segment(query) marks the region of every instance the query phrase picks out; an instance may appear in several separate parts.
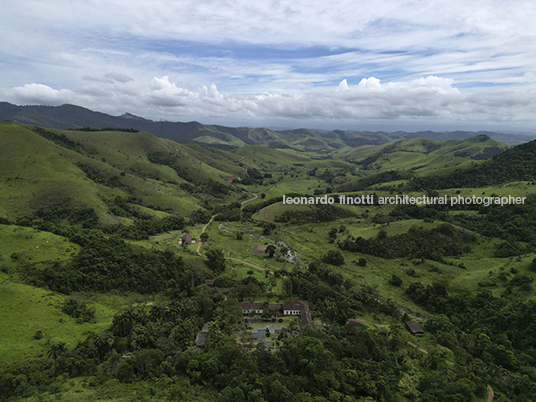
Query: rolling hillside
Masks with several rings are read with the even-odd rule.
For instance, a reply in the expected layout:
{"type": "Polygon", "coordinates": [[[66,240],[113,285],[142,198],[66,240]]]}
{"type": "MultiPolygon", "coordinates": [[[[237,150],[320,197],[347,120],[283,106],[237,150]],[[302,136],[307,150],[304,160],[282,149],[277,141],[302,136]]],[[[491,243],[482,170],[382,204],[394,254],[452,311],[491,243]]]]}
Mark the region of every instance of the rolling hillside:
{"type": "Polygon", "coordinates": [[[366,177],[353,180],[338,186],[338,191],[347,191],[362,190],[374,184],[398,180],[404,180],[416,176],[428,176],[449,174],[452,170],[460,167],[467,166],[499,154],[507,149],[506,145],[497,142],[484,135],[462,140],[452,140],[439,142],[421,138],[395,141],[384,145],[363,147],[340,153],[342,158],[357,165],[366,176],[366,177]]]}
{"type": "Polygon", "coordinates": [[[519,145],[494,156],[494,157],[476,166],[470,166],[462,170],[457,170],[446,175],[438,177],[425,177],[417,179],[411,184],[412,188],[422,188],[439,189],[461,187],[469,187],[476,188],[485,186],[502,184],[511,182],[522,181],[528,181],[533,182],[536,178],[536,140],[531,142],[519,145]]]}
{"type": "Polygon", "coordinates": [[[397,170],[403,170],[410,169],[415,172],[424,168],[433,169],[455,166],[471,160],[480,160],[489,158],[507,149],[507,146],[491,139],[485,135],[480,135],[471,138],[462,140],[436,141],[422,138],[399,140],[383,145],[362,147],[340,153],[344,159],[361,165],[366,169],[384,170],[387,168],[397,170]]]}
{"type": "Polygon", "coordinates": [[[116,197],[132,199],[136,208],[152,214],[161,214],[160,210],[186,214],[199,208],[204,200],[224,197],[229,188],[225,178],[243,169],[230,163],[221,167],[230,168],[226,172],[213,167],[191,155],[191,149],[172,141],[160,139],[146,133],[57,131],[2,121],[0,125],[0,169],[3,173],[0,179],[0,216],[11,218],[30,214],[41,208],[47,209],[61,207],[93,208],[101,219],[112,222],[123,220],[109,212],[116,197]]]}
{"type": "MultiPolygon", "coordinates": [[[[50,400],[135,399],[160,400],[179,399],[189,391],[192,400],[216,400],[223,394],[230,400],[247,400],[228,388],[229,379],[241,378],[261,393],[283,385],[309,401],[311,388],[292,388],[312,378],[336,380],[349,398],[378,396],[372,382],[390,385],[378,400],[420,400],[434,392],[437,400],[484,401],[491,391],[504,401],[529,400],[536,389],[534,377],[529,377],[534,351],[534,290],[536,219],[533,182],[534,173],[535,141],[487,157],[507,147],[485,137],[437,142],[426,139],[399,139],[389,144],[302,152],[247,144],[230,152],[196,143],[182,144],[134,130],[82,131],[52,129],[10,122],[0,122],[0,279],[3,327],[0,363],[0,400],[50,400]],[[335,197],[340,188],[357,196],[374,192],[376,196],[419,195],[434,187],[426,183],[467,185],[440,191],[450,197],[479,195],[526,196],[527,204],[483,207],[479,205],[431,206],[372,204],[305,205],[283,204],[283,195],[302,194],[335,197]],[[261,302],[307,301],[315,328],[273,310],[269,325],[282,331],[258,340],[258,329],[268,325],[261,317],[245,321],[242,307],[236,299],[261,302]],[[405,328],[409,316],[423,326],[424,336],[417,338],[405,328]],[[196,342],[206,323],[212,323],[205,348],[196,342]],[[179,243],[189,233],[197,244],[179,243]],[[324,373],[317,369],[335,361],[324,373]]],[[[322,139],[305,131],[302,138],[288,136],[291,143],[312,146],[322,139]]],[[[263,136],[276,140],[270,133],[258,130],[259,142],[263,136]]],[[[295,400],[277,395],[264,400],[295,400]]]]}

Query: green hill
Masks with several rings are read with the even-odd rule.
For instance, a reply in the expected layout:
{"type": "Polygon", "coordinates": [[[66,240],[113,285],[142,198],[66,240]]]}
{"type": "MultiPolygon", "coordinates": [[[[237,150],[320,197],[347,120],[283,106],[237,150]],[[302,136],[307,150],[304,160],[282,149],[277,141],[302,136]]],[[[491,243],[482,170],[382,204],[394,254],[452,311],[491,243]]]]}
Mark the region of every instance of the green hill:
{"type": "Polygon", "coordinates": [[[362,147],[348,151],[342,151],[340,154],[342,158],[359,166],[362,173],[370,175],[343,184],[338,187],[338,191],[345,191],[362,190],[374,184],[390,181],[407,179],[413,176],[425,176],[437,174],[445,174],[457,167],[468,166],[475,161],[489,158],[502,152],[508,148],[507,146],[495,141],[484,135],[462,140],[436,141],[420,138],[396,141],[383,145],[362,147]],[[386,172],[397,172],[396,174],[386,172]]]}
{"type": "Polygon", "coordinates": [[[531,142],[519,145],[497,155],[475,166],[470,166],[463,169],[459,169],[446,175],[438,176],[417,178],[409,184],[411,188],[419,188],[436,189],[464,187],[476,188],[486,186],[495,185],[519,181],[532,181],[536,180],[536,140],[531,142]]]}
{"type": "MultiPolygon", "coordinates": [[[[536,141],[485,158],[507,148],[486,136],[438,142],[404,135],[383,133],[314,132],[306,129],[282,131],[189,124],[189,133],[219,146],[183,144],[135,129],[63,130],[3,121],[0,125],[0,313],[0,400],[89,400],[364,401],[485,401],[493,394],[501,401],[530,401],[536,392],[535,358],[536,200],[534,192],[536,141]],[[526,197],[524,205],[473,205],[365,203],[363,196],[393,197],[407,192],[406,196],[451,197],[506,195],[526,197]],[[265,311],[245,316],[240,301],[257,301],[265,311]],[[300,318],[283,313],[275,304],[299,306],[300,318]],[[425,333],[418,337],[408,331],[407,320],[417,321],[425,333]],[[230,151],[224,149],[233,140],[244,144],[230,151]],[[341,201],[336,192],[343,190],[352,203],[341,201]],[[288,203],[289,195],[303,203],[288,203]],[[326,201],[310,205],[316,196],[326,201]]],[[[126,114],[120,118],[149,125],[144,119],[126,114]]]]}
{"type": "MultiPolygon", "coordinates": [[[[205,198],[224,197],[229,190],[225,177],[236,173],[238,169],[223,171],[211,166],[191,155],[191,149],[172,141],[160,139],[147,133],[113,132],[91,132],[61,131],[7,122],[1,122],[0,127],[0,169],[3,173],[0,179],[0,215],[12,219],[19,216],[29,215],[39,209],[66,207],[91,208],[95,210],[100,219],[109,222],[123,220],[109,211],[116,197],[133,199],[139,207],[145,206],[156,215],[158,210],[187,214],[199,208],[205,198]]],[[[231,163],[221,167],[233,167],[231,163]]]]}

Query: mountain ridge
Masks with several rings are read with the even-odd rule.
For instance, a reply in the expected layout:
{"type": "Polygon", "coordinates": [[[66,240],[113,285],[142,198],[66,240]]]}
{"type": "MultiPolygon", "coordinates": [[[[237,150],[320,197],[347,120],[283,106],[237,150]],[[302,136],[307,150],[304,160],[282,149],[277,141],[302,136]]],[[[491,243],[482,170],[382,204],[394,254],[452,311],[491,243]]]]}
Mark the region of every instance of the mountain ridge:
{"type": "Polygon", "coordinates": [[[383,131],[351,131],[337,130],[323,131],[303,128],[282,130],[272,130],[267,128],[229,127],[218,125],[208,125],[195,121],[186,122],[154,121],[127,112],[119,116],[114,116],[75,105],[48,106],[34,105],[19,106],[6,102],[0,102],[0,119],[58,129],[72,129],[88,127],[97,129],[110,128],[126,129],[131,128],[152,133],[159,137],[173,140],[180,143],[191,142],[203,143],[217,148],[230,149],[248,145],[260,145],[277,148],[288,148],[304,151],[310,150],[328,152],[347,147],[352,148],[364,145],[379,145],[400,139],[425,138],[437,141],[464,139],[480,135],[486,135],[492,139],[510,146],[526,142],[534,137],[520,134],[507,134],[485,131],[472,132],[468,131],[437,132],[429,131],[410,132],[398,131],[390,133],[383,131]]]}

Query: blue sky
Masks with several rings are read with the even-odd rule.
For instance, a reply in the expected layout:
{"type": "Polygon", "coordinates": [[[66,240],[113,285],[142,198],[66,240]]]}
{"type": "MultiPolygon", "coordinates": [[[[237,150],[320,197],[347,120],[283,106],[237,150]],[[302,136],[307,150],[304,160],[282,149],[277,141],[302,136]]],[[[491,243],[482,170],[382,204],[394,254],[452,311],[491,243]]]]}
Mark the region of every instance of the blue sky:
{"type": "Polygon", "coordinates": [[[231,0],[227,1],[93,0],[6,0],[0,17],[0,99],[17,104],[37,104],[56,105],[71,103],[116,115],[128,112],[156,120],[189,121],[229,125],[369,130],[454,130],[458,129],[532,132],[536,118],[536,28],[533,22],[536,6],[533,1],[383,0],[377,1],[339,0],[329,3],[314,0],[272,1],[231,0]]]}

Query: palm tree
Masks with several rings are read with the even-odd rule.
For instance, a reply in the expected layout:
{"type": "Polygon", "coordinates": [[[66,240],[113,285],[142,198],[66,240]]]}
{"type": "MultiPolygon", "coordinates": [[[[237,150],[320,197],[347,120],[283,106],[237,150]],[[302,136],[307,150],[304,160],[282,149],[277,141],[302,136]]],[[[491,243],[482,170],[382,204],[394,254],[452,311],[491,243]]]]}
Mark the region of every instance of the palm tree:
{"type": "Polygon", "coordinates": [[[123,313],[119,315],[114,318],[112,326],[117,329],[116,334],[122,337],[127,336],[130,332],[135,322],[136,317],[134,312],[130,309],[123,313]]]}
{"type": "Polygon", "coordinates": [[[114,336],[109,333],[105,332],[101,334],[95,339],[95,345],[98,349],[99,357],[102,359],[106,353],[110,350],[114,342],[114,336]]]}
{"type": "Polygon", "coordinates": [[[62,342],[58,343],[54,343],[50,345],[50,348],[48,352],[48,357],[53,359],[54,361],[54,369],[56,366],[56,362],[57,358],[67,351],[65,342],[62,342]]]}

